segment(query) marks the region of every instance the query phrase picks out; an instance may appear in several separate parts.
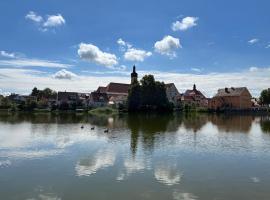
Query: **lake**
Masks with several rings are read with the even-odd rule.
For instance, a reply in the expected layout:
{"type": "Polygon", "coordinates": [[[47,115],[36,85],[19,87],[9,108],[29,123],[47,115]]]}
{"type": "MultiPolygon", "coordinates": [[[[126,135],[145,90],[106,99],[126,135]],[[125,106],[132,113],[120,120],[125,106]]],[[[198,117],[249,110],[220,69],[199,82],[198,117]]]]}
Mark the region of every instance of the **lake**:
{"type": "Polygon", "coordinates": [[[57,200],[86,199],[135,200],[139,199],[168,200],[241,200],[270,200],[270,117],[264,116],[238,115],[218,115],[196,114],[183,115],[179,114],[165,115],[149,115],[92,116],[81,114],[63,114],[59,115],[47,114],[20,114],[10,115],[0,114],[0,199],[10,200],[57,200]],[[110,130],[105,133],[105,129],[110,130]]]}

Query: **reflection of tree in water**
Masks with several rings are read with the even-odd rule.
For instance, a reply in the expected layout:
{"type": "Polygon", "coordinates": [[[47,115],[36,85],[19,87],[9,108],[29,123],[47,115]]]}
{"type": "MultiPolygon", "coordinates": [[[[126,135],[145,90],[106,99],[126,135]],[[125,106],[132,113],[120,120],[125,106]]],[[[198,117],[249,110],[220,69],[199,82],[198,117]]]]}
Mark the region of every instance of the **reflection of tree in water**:
{"type": "Polygon", "coordinates": [[[184,128],[188,130],[192,130],[195,133],[199,131],[208,121],[208,115],[204,114],[200,114],[192,113],[190,114],[188,113],[183,116],[183,124],[184,128]]]}
{"type": "Polygon", "coordinates": [[[130,114],[128,115],[127,116],[127,121],[128,127],[131,131],[131,145],[130,145],[132,153],[135,154],[137,149],[138,142],[140,134],[141,133],[142,142],[145,147],[146,148],[151,150],[154,147],[155,137],[158,134],[163,134],[169,130],[172,131],[176,131],[180,123],[177,123],[177,121],[176,117],[172,114],[160,115],[162,114],[130,114]]]}
{"type": "Polygon", "coordinates": [[[261,117],[260,122],[261,130],[265,133],[270,133],[270,116],[263,116],[265,117],[261,117]]]}
{"type": "Polygon", "coordinates": [[[254,116],[250,115],[235,115],[232,114],[228,115],[211,115],[209,118],[209,119],[213,124],[217,126],[217,127],[220,131],[231,132],[239,132],[248,133],[250,130],[252,125],[253,119],[254,121],[254,116]]]}

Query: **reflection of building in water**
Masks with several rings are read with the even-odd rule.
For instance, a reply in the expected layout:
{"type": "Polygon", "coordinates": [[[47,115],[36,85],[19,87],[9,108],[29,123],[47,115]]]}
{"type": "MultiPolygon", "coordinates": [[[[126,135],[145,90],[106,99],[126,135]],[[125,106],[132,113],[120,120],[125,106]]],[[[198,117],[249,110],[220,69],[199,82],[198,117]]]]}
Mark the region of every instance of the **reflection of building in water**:
{"type": "Polygon", "coordinates": [[[239,132],[248,133],[250,130],[252,125],[253,119],[254,121],[254,116],[248,115],[221,115],[223,116],[215,115],[211,115],[209,118],[213,124],[217,126],[217,127],[220,131],[231,132],[239,132]]]}
{"type": "Polygon", "coordinates": [[[263,116],[262,118],[261,116],[260,122],[261,130],[265,133],[270,133],[270,116],[263,116]]]}
{"type": "Polygon", "coordinates": [[[183,124],[184,128],[188,130],[192,130],[195,133],[199,131],[208,121],[208,115],[200,114],[188,114],[183,117],[183,124]]]}

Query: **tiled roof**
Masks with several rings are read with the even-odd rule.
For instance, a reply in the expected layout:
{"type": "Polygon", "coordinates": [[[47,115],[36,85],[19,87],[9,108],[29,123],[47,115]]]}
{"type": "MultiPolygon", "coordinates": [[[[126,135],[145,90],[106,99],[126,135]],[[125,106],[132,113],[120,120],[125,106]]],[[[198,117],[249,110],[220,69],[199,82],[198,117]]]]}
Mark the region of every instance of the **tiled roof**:
{"type": "Polygon", "coordinates": [[[99,86],[97,90],[97,92],[104,93],[106,92],[107,87],[99,86]]]}
{"type": "Polygon", "coordinates": [[[184,94],[184,96],[190,96],[199,95],[205,97],[199,90],[195,89],[196,90],[186,90],[184,94]]]}
{"type": "Polygon", "coordinates": [[[106,88],[106,92],[109,93],[119,93],[128,94],[128,91],[130,87],[130,84],[118,83],[112,83],[112,82],[108,84],[106,88]]]}
{"type": "Polygon", "coordinates": [[[241,96],[242,93],[247,90],[248,91],[246,87],[240,87],[236,88],[233,87],[229,88],[219,89],[217,94],[215,95],[216,97],[229,96],[241,96]]]}

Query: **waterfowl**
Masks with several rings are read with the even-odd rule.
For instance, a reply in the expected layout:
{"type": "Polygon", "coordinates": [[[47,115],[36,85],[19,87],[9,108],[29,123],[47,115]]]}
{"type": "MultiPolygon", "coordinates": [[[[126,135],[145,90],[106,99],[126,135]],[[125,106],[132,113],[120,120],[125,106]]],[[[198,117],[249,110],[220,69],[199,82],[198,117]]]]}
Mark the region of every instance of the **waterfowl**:
{"type": "Polygon", "coordinates": [[[110,130],[106,129],[105,128],[104,133],[108,133],[109,131],[110,130]]]}
{"type": "Polygon", "coordinates": [[[81,128],[82,129],[85,127],[82,125],[81,128]]]}
{"type": "Polygon", "coordinates": [[[94,130],[95,128],[96,127],[91,127],[91,130],[94,130]]]}

